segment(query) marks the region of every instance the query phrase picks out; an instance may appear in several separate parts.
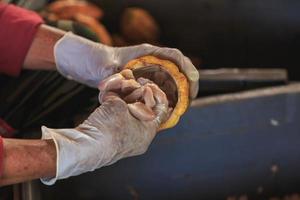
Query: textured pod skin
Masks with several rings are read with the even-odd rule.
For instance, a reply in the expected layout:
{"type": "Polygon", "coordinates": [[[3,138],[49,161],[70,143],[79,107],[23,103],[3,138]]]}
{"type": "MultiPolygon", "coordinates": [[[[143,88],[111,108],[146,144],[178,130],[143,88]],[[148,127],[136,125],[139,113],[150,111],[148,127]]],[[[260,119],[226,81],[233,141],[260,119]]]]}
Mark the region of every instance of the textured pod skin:
{"type": "Polygon", "coordinates": [[[173,127],[177,124],[180,118],[184,113],[187,109],[189,104],[189,85],[187,79],[184,74],[181,73],[176,65],[172,62],[168,60],[166,60],[160,59],[154,56],[144,56],[137,59],[129,61],[125,66],[124,68],[134,70],[148,66],[152,64],[154,65],[158,65],[172,77],[177,87],[178,97],[177,103],[168,119],[168,120],[161,124],[160,129],[161,130],[173,127]]]}
{"type": "Polygon", "coordinates": [[[84,1],[56,1],[52,3],[47,7],[48,11],[57,15],[58,19],[71,19],[77,14],[81,14],[92,17],[96,19],[101,19],[103,15],[103,10],[98,7],[88,2],[84,1]]]}
{"type": "Polygon", "coordinates": [[[41,15],[49,21],[67,20],[71,20],[77,22],[91,30],[97,37],[100,43],[112,46],[112,39],[109,32],[103,24],[99,22],[103,15],[102,9],[93,4],[86,1],[77,1],[71,0],[69,1],[56,1],[50,4],[45,12],[41,12],[41,15]]]}
{"type": "Polygon", "coordinates": [[[127,41],[133,44],[143,43],[145,42],[153,44],[157,42],[159,37],[159,27],[157,23],[153,17],[145,10],[140,8],[136,8],[132,7],[134,8],[127,8],[122,14],[120,26],[122,34],[127,41]]]}
{"type": "Polygon", "coordinates": [[[78,14],[74,16],[75,21],[76,21],[86,26],[92,30],[97,36],[102,44],[106,44],[107,45],[112,46],[112,39],[109,33],[103,24],[102,24],[97,20],[94,18],[80,14],[78,14]]]}

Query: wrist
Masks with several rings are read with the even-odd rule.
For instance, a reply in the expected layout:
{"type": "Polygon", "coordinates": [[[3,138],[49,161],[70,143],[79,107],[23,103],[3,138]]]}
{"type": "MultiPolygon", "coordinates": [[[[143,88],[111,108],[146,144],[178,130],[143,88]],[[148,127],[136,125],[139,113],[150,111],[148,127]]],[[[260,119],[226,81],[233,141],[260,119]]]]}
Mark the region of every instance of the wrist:
{"type": "Polygon", "coordinates": [[[0,185],[5,185],[17,183],[43,177],[50,177],[55,175],[56,171],[56,151],[52,140],[31,140],[9,139],[3,139],[3,148],[4,152],[3,157],[3,173],[0,181],[0,185]]]}
{"type": "Polygon", "coordinates": [[[87,125],[81,125],[77,128],[73,129],[52,129],[42,126],[42,139],[53,139],[57,150],[56,175],[55,177],[41,179],[42,182],[47,185],[52,185],[58,180],[67,178],[71,176],[75,176],[89,171],[92,171],[109,163],[113,154],[110,150],[111,149],[107,138],[99,132],[99,130],[91,126],[87,125]]]}
{"type": "Polygon", "coordinates": [[[31,45],[24,62],[24,67],[25,69],[42,70],[55,70],[56,68],[54,56],[54,47],[56,43],[65,33],[65,32],[55,28],[45,25],[40,25],[37,31],[34,39],[31,45]]]}
{"type": "Polygon", "coordinates": [[[97,87],[100,81],[118,71],[118,66],[115,62],[114,53],[114,48],[101,44],[93,42],[89,40],[76,35],[70,32],[68,32],[55,44],[54,49],[54,54],[57,70],[65,77],[95,88],[97,87]]]}

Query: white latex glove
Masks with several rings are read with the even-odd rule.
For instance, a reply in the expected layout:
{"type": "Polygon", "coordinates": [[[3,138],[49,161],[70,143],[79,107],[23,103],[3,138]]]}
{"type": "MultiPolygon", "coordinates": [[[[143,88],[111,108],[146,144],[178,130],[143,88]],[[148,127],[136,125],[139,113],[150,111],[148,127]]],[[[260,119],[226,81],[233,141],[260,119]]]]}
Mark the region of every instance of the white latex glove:
{"type": "MultiPolygon", "coordinates": [[[[42,127],[42,139],[53,139],[55,143],[57,152],[57,168],[56,177],[45,179],[41,179],[43,183],[49,185],[54,184],[57,179],[61,179],[81,174],[88,171],[92,171],[98,168],[112,164],[120,159],[141,154],[145,152],[156,134],[159,126],[167,117],[168,102],[165,94],[157,87],[152,87],[152,93],[155,103],[151,109],[155,114],[153,118],[145,120],[138,119],[138,115],[131,115],[132,111],[135,113],[143,113],[145,104],[138,102],[129,105],[124,101],[115,93],[109,92],[112,84],[117,89],[121,87],[122,83],[117,87],[114,85],[115,81],[110,81],[110,83],[102,85],[104,91],[101,96],[102,105],[95,110],[81,125],[73,129],[51,129],[46,127],[42,127]]],[[[128,80],[121,80],[126,82],[128,80]]]]}
{"type": "Polygon", "coordinates": [[[146,55],[152,55],[171,60],[177,64],[182,72],[186,75],[190,83],[190,97],[192,98],[196,97],[198,90],[199,73],[191,62],[190,59],[183,55],[178,49],[170,48],[162,48],[148,44],[144,44],[126,47],[110,47],[102,44],[96,43],[75,35],[69,32],[56,43],[54,50],[55,59],[58,71],[64,76],[92,87],[97,87],[100,81],[113,74],[121,71],[124,66],[128,61],[146,55]]]}

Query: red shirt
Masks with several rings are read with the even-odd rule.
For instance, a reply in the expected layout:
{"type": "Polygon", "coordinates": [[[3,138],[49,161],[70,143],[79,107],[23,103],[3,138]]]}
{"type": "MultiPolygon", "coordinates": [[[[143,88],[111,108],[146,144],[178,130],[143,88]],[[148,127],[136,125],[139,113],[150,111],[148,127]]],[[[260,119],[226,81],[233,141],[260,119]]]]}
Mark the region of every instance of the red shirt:
{"type": "Polygon", "coordinates": [[[1,136],[0,137],[0,178],[1,178],[3,170],[3,158],[4,154],[3,149],[3,140],[1,136]]]}
{"type": "Polygon", "coordinates": [[[20,72],[27,53],[29,49],[39,25],[43,22],[40,16],[33,12],[11,5],[0,3],[0,66],[0,72],[8,75],[15,76],[19,75],[20,72]]]}
{"type": "MultiPolygon", "coordinates": [[[[33,40],[38,27],[43,22],[40,16],[33,12],[11,5],[0,3],[0,73],[12,76],[17,76],[19,75],[24,61],[27,53],[33,40]]],[[[8,134],[11,129],[0,117],[0,136],[0,175],[1,177],[3,166],[3,144],[1,136],[8,134]]]]}

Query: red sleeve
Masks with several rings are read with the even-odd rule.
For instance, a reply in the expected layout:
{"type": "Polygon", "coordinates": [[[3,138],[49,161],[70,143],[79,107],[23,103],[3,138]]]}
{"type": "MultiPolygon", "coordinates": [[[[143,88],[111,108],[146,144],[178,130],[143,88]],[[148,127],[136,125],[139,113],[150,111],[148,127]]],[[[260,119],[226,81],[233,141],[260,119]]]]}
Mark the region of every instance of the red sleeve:
{"type": "Polygon", "coordinates": [[[2,176],[3,172],[3,161],[4,153],[3,140],[1,136],[0,137],[0,178],[2,176]]]}
{"type": "Polygon", "coordinates": [[[19,75],[20,72],[27,53],[29,49],[39,25],[43,22],[40,16],[33,12],[11,5],[0,3],[0,66],[0,73],[4,73],[8,75],[15,76],[19,75]]]}

